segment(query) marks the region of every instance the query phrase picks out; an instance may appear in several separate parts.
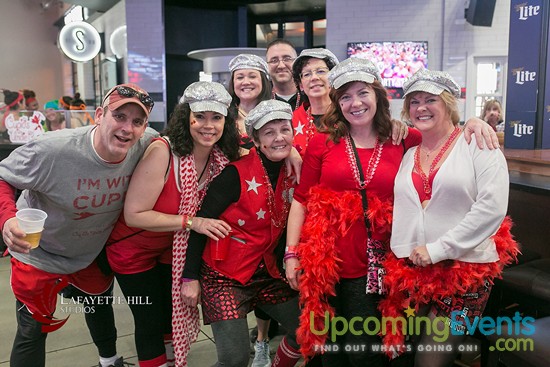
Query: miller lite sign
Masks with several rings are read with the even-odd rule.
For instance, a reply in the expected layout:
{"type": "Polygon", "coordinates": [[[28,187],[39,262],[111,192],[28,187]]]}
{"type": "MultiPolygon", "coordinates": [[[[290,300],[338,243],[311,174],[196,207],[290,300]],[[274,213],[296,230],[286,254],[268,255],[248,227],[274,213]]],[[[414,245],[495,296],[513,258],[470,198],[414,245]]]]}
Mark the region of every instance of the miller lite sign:
{"type": "Polygon", "coordinates": [[[540,66],[539,61],[541,54],[540,44],[542,33],[542,0],[511,0],[509,47],[505,130],[505,148],[534,149],[535,143],[537,101],[539,90],[543,85],[539,77],[540,66]]]}

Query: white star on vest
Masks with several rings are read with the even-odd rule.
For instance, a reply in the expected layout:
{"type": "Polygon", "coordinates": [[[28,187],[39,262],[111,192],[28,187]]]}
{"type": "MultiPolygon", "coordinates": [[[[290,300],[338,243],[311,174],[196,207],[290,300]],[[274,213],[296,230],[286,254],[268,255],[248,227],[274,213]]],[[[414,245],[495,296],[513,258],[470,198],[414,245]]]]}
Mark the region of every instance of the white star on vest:
{"type": "Polygon", "coordinates": [[[257,220],[261,219],[265,219],[266,210],[265,212],[261,207],[260,209],[257,213],[256,211],[257,216],[257,220]]]}
{"type": "Polygon", "coordinates": [[[295,129],[296,132],[295,135],[302,134],[303,134],[303,128],[306,126],[300,122],[302,121],[299,121],[298,125],[295,129]]]}
{"type": "Polygon", "coordinates": [[[256,176],[254,176],[251,181],[245,180],[245,181],[248,185],[247,192],[253,190],[257,195],[258,193],[257,187],[262,186],[262,184],[256,182],[255,177],[256,176]]]}

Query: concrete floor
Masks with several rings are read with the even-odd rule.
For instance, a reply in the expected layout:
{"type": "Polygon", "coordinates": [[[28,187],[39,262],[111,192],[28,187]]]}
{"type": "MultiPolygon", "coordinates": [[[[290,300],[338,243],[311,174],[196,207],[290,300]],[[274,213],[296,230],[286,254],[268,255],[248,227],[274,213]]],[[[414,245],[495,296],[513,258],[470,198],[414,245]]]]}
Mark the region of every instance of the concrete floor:
{"type": "MultiPolygon", "coordinates": [[[[70,318],[62,328],[49,334],[47,342],[46,366],[59,367],[96,367],[98,363],[97,351],[91,339],[82,313],[71,313],[70,318]]],[[[11,348],[16,329],[15,308],[15,300],[9,284],[10,269],[9,257],[0,258],[0,367],[8,367],[9,363],[11,348]]],[[[114,306],[118,338],[117,347],[119,355],[124,356],[125,360],[138,365],[134,341],[133,319],[127,304],[118,304],[114,306]]],[[[209,367],[217,362],[216,351],[210,326],[203,326],[197,342],[193,344],[188,360],[189,366],[209,367]]],[[[278,337],[271,341],[272,356],[277,347],[280,337],[278,337]]],[[[252,329],[255,325],[253,314],[249,314],[249,325],[252,329]]],[[[115,289],[115,296],[122,296],[118,285],[115,289]]]]}
{"type": "MultiPolygon", "coordinates": [[[[96,367],[98,363],[97,351],[92,341],[85,323],[83,313],[71,313],[70,318],[62,328],[48,335],[47,344],[46,367],[96,367]]],[[[15,300],[9,284],[10,268],[9,257],[0,258],[0,367],[8,367],[9,363],[11,348],[16,329],[15,308],[15,300]]],[[[117,348],[119,356],[124,356],[125,360],[138,366],[137,356],[134,341],[133,319],[129,307],[125,304],[114,304],[115,317],[118,334],[117,348]]],[[[193,344],[189,355],[188,362],[190,367],[209,367],[214,365],[217,360],[215,346],[210,326],[203,325],[197,341],[193,344]]],[[[456,361],[455,366],[470,367],[479,366],[479,362],[477,352],[470,355],[462,355],[462,361],[456,361]]],[[[272,358],[282,337],[278,336],[270,342],[272,358]]],[[[252,312],[248,316],[248,323],[250,328],[255,327],[255,319],[252,312]]],[[[115,296],[123,297],[120,289],[115,285],[115,296]]],[[[64,318],[67,314],[59,314],[58,318],[64,318]]],[[[58,296],[58,308],[61,306],[58,296]]]]}

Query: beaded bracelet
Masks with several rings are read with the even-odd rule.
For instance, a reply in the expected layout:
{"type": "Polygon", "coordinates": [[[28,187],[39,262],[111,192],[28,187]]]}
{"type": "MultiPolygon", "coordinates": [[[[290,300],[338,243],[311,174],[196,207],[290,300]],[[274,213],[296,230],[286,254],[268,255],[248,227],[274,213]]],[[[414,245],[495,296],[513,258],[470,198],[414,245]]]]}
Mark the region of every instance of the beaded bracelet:
{"type": "Polygon", "coordinates": [[[292,258],[298,258],[297,254],[293,252],[286,252],[283,258],[284,262],[285,261],[292,258]]]}

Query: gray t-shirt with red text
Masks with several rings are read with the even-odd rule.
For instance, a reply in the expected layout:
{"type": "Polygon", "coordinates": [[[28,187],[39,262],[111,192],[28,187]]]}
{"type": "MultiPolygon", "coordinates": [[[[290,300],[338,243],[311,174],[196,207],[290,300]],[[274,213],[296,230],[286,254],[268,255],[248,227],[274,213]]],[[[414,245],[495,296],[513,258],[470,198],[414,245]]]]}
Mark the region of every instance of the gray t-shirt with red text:
{"type": "Polygon", "coordinates": [[[18,209],[30,207],[44,210],[48,215],[39,247],[26,254],[11,252],[11,255],[20,261],[51,273],[70,274],[87,267],[101,251],[122,210],[125,196],[132,172],[152,138],[159,134],[148,127],[143,137],[131,148],[123,161],[115,164],[104,162],[92,148],[91,133],[95,127],[83,127],[50,132],[14,150],[7,158],[0,162],[0,178],[23,192],[17,203],[18,209]]]}

